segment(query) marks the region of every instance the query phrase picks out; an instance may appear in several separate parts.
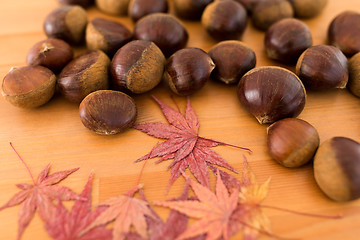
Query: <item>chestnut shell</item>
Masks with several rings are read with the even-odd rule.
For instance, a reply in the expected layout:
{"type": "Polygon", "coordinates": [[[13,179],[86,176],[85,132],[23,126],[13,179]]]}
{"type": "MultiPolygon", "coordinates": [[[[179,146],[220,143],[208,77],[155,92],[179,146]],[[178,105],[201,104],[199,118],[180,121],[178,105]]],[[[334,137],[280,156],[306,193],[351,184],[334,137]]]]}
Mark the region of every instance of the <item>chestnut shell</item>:
{"type": "Polygon", "coordinates": [[[68,63],[58,76],[58,89],[61,94],[67,99],[72,102],[76,103],[80,103],[87,95],[94,91],[108,89],[109,87],[109,72],[110,60],[105,53],[99,50],[95,50],[86,52],[73,59],[72,61],[68,63]]]}
{"type": "Polygon", "coordinates": [[[273,24],[267,31],[265,35],[265,49],[268,57],[272,59],[277,60],[289,64],[295,64],[301,54],[308,48],[312,46],[312,38],[310,30],[307,25],[303,22],[299,20],[291,18],[287,18],[279,21],[273,24]]]}
{"type": "Polygon", "coordinates": [[[228,41],[223,41],[217,44],[210,49],[208,53],[214,62],[216,66],[211,75],[212,78],[227,84],[231,84],[238,83],[241,78],[244,74],[256,66],[256,56],[253,50],[241,41],[230,40],[228,41]]]}
{"type": "Polygon", "coordinates": [[[163,13],[167,13],[169,8],[167,0],[130,0],[128,12],[128,14],[133,21],[135,22],[145,16],[153,13],[157,13],[161,12],[163,13]]]}
{"type": "Polygon", "coordinates": [[[321,144],[314,158],[314,173],[316,182],[324,193],[330,198],[337,201],[347,201],[360,198],[360,144],[352,139],[344,137],[334,137],[321,144]]]}
{"type": "Polygon", "coordinates": [[[53,38],[48,39],[44,40],[37,43],[29,50],[26,61],[30,65],[41,65],[48,68],[54,72],[60,72],[64,66],[73,59],[73,51],[70,45],[64,41],[59,39],[53,38]]]}
{"type": "Polygon", "coordinates": [[[140,94],[151,90],[159,84],[162,78],[164,71],[166,60],[162,52],[153,42],[142,40],[135,40],[128,43],[118,50],[114,56],[111,63],[110,70],[112,78],[112,84],[114,89],[119,90],[130,90],[131,92],[140,94]]]}
{"type": "Polygon", "coordinates": [[[88,95],[81,103],[79,109],[80,118],[85,127],[94,132],[101,135],[111,135],[119,133],[131,127],[135,122],[137,114],[136,104],[131,97],[121,92],[109,90],[99,90],[88,95]]]}
{"type": "Polygon", "coordinates": [[[132,39],[132,34],[130,30],[120,23],[113,21],[101,18],[96,18],[88,23],[86,30],[86,40],[88,49],[93,50],[98,49],[103,51],[110,56],[114,55],[118,49],[127,43],[132,39]]]}
{"type": "Polygon", "coordinates": [[[333,46],[323,45],[318,45],[310,48],[303,52],[299,58],[296,67],[296,73],[299,77],[307,89],[316,90],[320,90],[334,88],[345,88],[348,81],[349,76],[348,67],[348,63],[347,59],[341,51],[337,48],[333,46]]]}
{"type": "Polygon", "coordinates": [[[237,39],[241,37],[247,25],[247,12],[245,8],[239,3],[235,1],[231,0],[223,0],[221,1],[216,1],[209,4],[205,9],[202,16],[201,20],[202,24],[205,28],[209,35],[218,40],[226,40],[237,39]]]}
{"type": "Polygon", "coordinates": [[[5,76],[2,82],[2,94],[6,100],[15,106],[25,108],[33,108],[38,107],[48,102],[52,97],[54,95],[56,82],[56,76],[52,71],[45,67],[36,65],[37,66],[28,66],[16,68],[11,69],[9,73],[5,76]]]}
{"type": "Polygon", "coordinates": [[[240,101],[245,108],[258,120],[260,124],[271,123],[283,118],[294,117],[298,116],[305,106],[306,96],[305,88],[299,78],[294,74],[288,70],[280,67],[260,67],[251,70],[243,76],[238,85],[237,92],[240,101]]]}
{"type": "Polygon", "coordinates": [[[350,57],[360,51],[360,14],[356,12],[350,11],[345,11],[334,18],[330,25],[328,29],[328,39],[330,44],[335,46],[341,50],[346,56],[350,57]]]}
{"type": "Polygon", "coordinates": [[[135,23],[134,38],[140,40],[145,40],[154,42],[162,51],[167,58],[176,51],[185,47],[187,43],[188,39],[188,32],[182,24],[178,19],[169,14],[161,13],[156,13],[145,16],[135,23]]]}
{"type": "Polygon", "coordinates": [[[205,84],[209,78],[213,69],[214,69],[215,65],[209,55],[201,49],[197,48],[186,48],[178,51],[171,56],[168,60],[165,71],[165,76],[167,79],[170,87],[173,92],[179,95],[189,95],[201,89],[205,84]]]}
{"type": "Polygon", "coordinates": [[[286,167],[298,167],[304,165],[312,159],[319,145],[319,135],[316,129],[309,123],[303,120],[295,118],[285,118],[277,121],[268,127],[267,132],[267,144],[269,153],[272,158],[280,164],[286,167]]]}

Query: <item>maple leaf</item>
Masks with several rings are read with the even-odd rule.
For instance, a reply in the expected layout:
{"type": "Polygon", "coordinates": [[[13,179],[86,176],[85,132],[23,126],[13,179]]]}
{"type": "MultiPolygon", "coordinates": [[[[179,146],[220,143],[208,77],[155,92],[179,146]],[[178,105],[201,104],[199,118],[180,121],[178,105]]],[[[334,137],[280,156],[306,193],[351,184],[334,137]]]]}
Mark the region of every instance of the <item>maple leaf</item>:
{"type": "Polygon", "coordinates": [[[270,232],[270,222],[269,218],[265,215],[261,208],[261,204],[267,196],[270,181],[271,177],[264,183],[260,185],[257,181],[254,174],[251,169],[245,157],[244,158],[244,168],[242,174],[242,179],[240,183],[239,199],[239,203],[236,209],[231,217],[232,221],[232,225],[231,234],[234,234],[240,230],[244,231],[243,232],[244,240],[250,240],[257,239],[259,233],[263,233],[267,235],[273,236],[270,232]]]}
{"type": "MultiPolygon", "coordinates": [[[[146,223],[147,221],[148,230],[147,228],[149,234],[147,238],[142,238],[139,234],[135,233],[131,233],[127,234],[126,239],[129,240],[171,240],[175,239],[186,230],[188,222],[188,218],[186,215],[174,210],[171,210],[165,223],[157,214],[156,212],[151,209],[155,217],[154,218],[146,217],[146,223]]],[[[174,199],[174,201],[184,200],[188,199],[189,181],[187,181],[183,190],[181,194],[178,198],[174,199]]],[[[191,240],[203,240],[204,236],[203,235],[196,238],[191,238],[191,240]]],[[[140,192],[142,199],[146,201],[145,197],[142,192],[140,192]]]]}
{"type": "Polygon", "coordinates": [[[177,238],[177,240],[185,239],[199,235],[206,234],[206,239],[208,240],[221,238],[225,239],[229,239],[229,230],[230,218],[238,204],[238,190],[234,190],[230,195],[219,174],[217,174],[216,190],[216,194],[206,187],[190,179],[190,184],[195,194],[199,200],[175,201],[155,202],[154,204],[170,208],[178,211],[189,216],[200,220],[191,225],[188,229],[177,238]]]}
{"type": "Polygon", "coordinates": [[[27,226],[28,226],[35,214],[36,210],[38,211],[40,217],[45,221],[54,217],[55,207],[51,201],[57,199],[61,201],[72,200],[79,198],[73,191],[66,187],[54,185],[79,169],[77,168],[65,171],[57,172],[48,176],[50,165],[46,165],[48,166],[40,173],[36,182],[35,182],[32,176],[33,184],[17,184],[16,186],[22,190],[13,196],[7,203],[0,207],[0,211],[6,208],[13,207],[21,203],[18,220],[18,239],[20,239],[23,232],[27,226]]]}
{"type": "Polygon", "coordinates": [[[155,147],[154,147],[150,153],[142,157],[135,162],[139,162],[148,158],[161,157],[157,163],[170,159],[174,159],[168,168],[171,168],[171,176],[168,187],[170,187],[179,176],[188,168],[199,182],[209,188],[209,175],[207,166],[217,165],[228,169],[234,172],[238,172],[234,168],[229,165],[221,156],[210,148],[220,145],[227,145],[251,151],[248,149],[235,146],[214,140],[201,137],[198,136],[199,127],[200,125],[196,114],[190,103],[190,98],[187,99],[187,104],[184,115],[179,111],[177,111],[170,107],[153,96],[155,100],[159,105],[163,113],[170,125],[168,124],[158,122],[139,124],[134,126],[134,128],[157,138],[168,139],[155,147]]]}
{"type": "Polygon", "coordinates": [[[80,196],[84,199],[79,199],[75,201],[73,206],[70,212],[65,208],[60,200],[58,204],[56,210],[56,217],[48,220],[46,223],[45,227],[49,235],[53,238],[57,240],[88,240],[92,239],[95,240],[97,239],[108,240],[112,239],[112,231],[109,229],[107,229],[103,226],[97,227],[92,229],[83,235],[80,236],[80,233],[98,217],[106,208],[98,208],[91,212],[91,185],[93,174],[91,174],[80,196]]]}
{"type": "Polygon", "coordinates": [[[124,239],[126,235],[130,230],[132,225],[136,231],[141,237],[146,238],[147,236],[147,227],[145,215],[154,218],[156,217],[152,211],[151,211],[147,202],[143,200],[134,198],[133,195],[142,187],[139,185],[127,192],[126,194],[111,198],[98,205],[108,207],[105,211],[100,214],[81,234],[82,235],[95,227],[101,226],[115,220],[113,228],[113,236],[114,240],[120,240],[124,239]]]}

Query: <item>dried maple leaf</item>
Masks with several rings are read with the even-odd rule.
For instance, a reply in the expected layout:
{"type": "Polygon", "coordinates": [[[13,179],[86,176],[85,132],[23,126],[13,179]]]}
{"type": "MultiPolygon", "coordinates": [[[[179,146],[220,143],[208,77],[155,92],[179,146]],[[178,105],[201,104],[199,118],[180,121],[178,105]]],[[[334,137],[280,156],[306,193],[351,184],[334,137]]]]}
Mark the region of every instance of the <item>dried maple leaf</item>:
{"type": "Polygon", "coordinates": [[[92,229],[83,235],[80,236],[80,233],[98,217],[106,208],[98,208],[91,212],[91,186],[92,178],[93,174],[91,174],[86,185],[85,185],[84,189],[80,195],[83,199],[76,200],[70,212],[68,211],[60,201],[59,202],[56,209],[56,217],[48,220],[46,223],[45,227],[49,235],[53,238],[57,240],[88,240],[92,239],[95,240],[97,239],[108,240],[112,239],[112,231],[109,229],[107,229],[103,226],[97,227],[92,229]]]}
{"type": "Polygon", "coordinates": [[[261,185],[257,182],[254,174],[249,166],[247,161],[244,156],[244,167],[242,175],[242,179],[240,183],[239,199],[239,203],[231,218],[233,223],[232,226],[232,235],[241,230],[243,231],[243,235],[245,240],[250,240],[257,239],[259,233],[263,233],[268,235],[272,235],[270,232],[270,222],[269,218],[265,215],[261,208],[261,204],[267,195],[270,181],[270,177],[266,182],[261,185]]]}
{"type": "Polygon", "coordinates": [[[199,200],[175,201],[155,202],[155,204],[173,209],[194,218],[200,219],[200,220],[191,225],[188,229],[177,238],[177,240],[185,239],[201,235],[206,233],[206,239],[217,239],[221,238],[226,239],[230,238],[229,231],[230,217],[238,205],[238,190],[234,190],[230,195],[219,174],[217,176],[216,191],[215,195],[211,190],[192,180],[190,180],[190,184],[195,194],[199,200]]]}
{"type": "MultiPolygon", "coordinates": [[[[170,159],[174,159],[172,163],[168,166],[171,168],[171,177],[169,181],[169,185],[170,187],[186,168],[189,168],[190,170],[199,182],[209,188],[210,186],[207,166],[211,165],[215,165],[223,167],[235,172],[238,172],[232,167],[218,154],[209,148],[221,145],[235,146],[210,139],[203,138],[198,136],[199,124],[197,116],[190,104],[190,100],[188,97],[185,113],[184,115],[165,104],[155,97],[153,97],[160,106],[162,111],[170,125],[158,122],[154,123],[145,123],[134,126],[134,128],[146,133],[157,138],[168,139],[157,146],[148,154],[137,160],[137,162],[148,158],[161,157],[157,163],[170,159]]],[[[238,147],[239,148],[251,151],[249,149],[238,147]]]]}
{"type": "Polygon", "coordinates": [[[141,237],[146,238],[147,236],[147,227],[145,215],[154,218],[156,217],[152,211],[151,211],[147,202],[143,200],[134,198],[133,195],[142,187],[138,185],[126,194],[111,198],[98,205],[101,206],[107,206],[108,208],[97,217],[82,233],[82,235],[95,227],[101,226],[115,220],[113,228],[113,236],[114,240],[120,240],[124,239],[126,235],[130,230],[132,225],[136,231],[141,237]]]}
{"type": "MultiPolygon", "coordinates": [[[[147,238],[142,238],[139,234],[135,233],[131,233],[127,234],[126,239],[129,240],[171,240],[175,239],[185,231],[187,227],[188,222],[188,218],[186,215],[174,210],[171,210],[165,223],[151,208],[151,210],[155,216],[154,218],[146,217],[146,223],[147,221],[148,230],[147,228],[149,234],[147,238]]],[[[187,198],[189,187],[189,181],[185,185],[184,189],[180,196],[176,199],[173,200],[177,201],[189,199],[187,198]]],[[[203,235],[197,238],[193,238],[190,240],[203,240],[204,236],[203,235]]],[[[140,193],[144,201],[147,201],[143,195],[141,191],[140,193]]]]}
{"type": "Polygon", "coordinates": [[[18,239],[20,239],[23,232],[34,216],[36,211],[37,210],[41,218],[45,221],[54,217],[55,207],[51,201],[56,199],[61,201],[78,199],[79,197],[73,191],[66,187],[55,185],[64,179],[72,173],[78,170],[79,168],[58,172],[48,175],[50,166],[48,164],[45,169],[40,173],[36,182],[35,181],[28,167],[10,143],[11,146],[19,157],[20,159],[26,167],[30,175],[34,185],[28,184],[17,184],[16,186],[23,190],[16,194],[4,205],[0,207],[0,211],[6,208],[21,204],[18,219],[18,239]]]}

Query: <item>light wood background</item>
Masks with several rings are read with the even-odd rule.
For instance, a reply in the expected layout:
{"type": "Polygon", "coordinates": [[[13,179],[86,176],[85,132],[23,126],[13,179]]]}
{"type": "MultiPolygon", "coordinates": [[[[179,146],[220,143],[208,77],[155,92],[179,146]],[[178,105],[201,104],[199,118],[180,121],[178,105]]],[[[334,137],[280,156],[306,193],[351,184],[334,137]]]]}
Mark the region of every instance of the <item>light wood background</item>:
{"type": "MultiPolygon", "coordinates": [[[[80,193],[90,171],[94,170],[95,176],[93,187],[94,203],[124,193],[135,185],[142,165],[132,163],[138,158],[149,152],[159,140],[135,130],[130,130],[115,136],[99,136],[87,130],[80,122],[77,105],[68,102],[60,96],[55,96],[48,104],[37,109],[27,110],[14,107],[0,98],[0,206],[18,191],[14,184],[21,183],[32,183],[29,175],[9,145],[10,140],[29,166],[34,177],[50,162],[52,172],[78,167],[81,169],[61,183],[80,193]]],[[[250,164],[260,183],[264,182],[268,177],[272,177],[271,186],[265,204],[320,214],[344,214],[342,220],[335,220],[311,218],[270,210],[265,210],[271,219],[273,232],[284,237],[307,239],[359,239],[360,231],[360,200],[346,203],[338,203],[328,199],[319,189],[315,183],[311,164],[297,169],[287,169],[277,164],[268,156],[266,146],[266,126],[259,125],[255,119],[246,112],[237,99],[235,86],[227,86],[210,80],[202,90],[191,96],[192,105],[197,113],[201,126],[199,135],[237,145],[251,148],[254,153],[247,156],[250,164]]],[[[26,65],[25,58],[30,47],[37,42],[45,38],[42,28],[43,21],[48,13],[58,5],[56,0],[0,0],[0,79],[4,77],[11,67],[26,65]]],[[[345,136],[360,141],[360,100],[352,95],[346,90],[331,90],[323,92],[309,92],[305,108],[299,117],[314,125],[318,131],[322,142],[334,136],[345,136]]],[[[150,202],[176,196],[181,192],[184,181],[181,177],[175,182],[168,195],[164,195],[170,174],[167,170],[168,162],[155,165],[151,159],[145,167],[141,180],[144,185],[145,194],[150,202]]],[[[329,4],[321,15],[313,19],[305,21],[311,30],[315,44],[326,44],[326,34],[329,23],[337,14],[345,10],[356,10],[360,13],[360,0],[329,0],[329,4]]],[[[135,96],[139,115],[136,123],[165,120],[156,104],[150,97],[151,93],[171,105],[170,90],[163,84],[149,93],[135,96]]],[[[266,58],[263,45],[264,33],[254,29],[250,21],[242,39],[257,53],[257,66],[278,64],[266,58]]],[[[190,35],[188,46],[201,48],[207,51],[216,43],[206,33],[199,22],[185,22],[190,35]]],[[[18,206],[0,212],[0,239],[15,239],[17,231],[18,206]]],[[[242,150],[221,146],[215,148],[230,164],[240,171],[242,170],[242,150]]],[[[24,233],[23,239],[49,239],[41,221],[37,215],[24,233]]],[[[89,19],[99,16],[114,19],[133,29],[133,23],[126,17],[118,18],[106,16],[94,8],[88,9],[89,19]]],[[[184,110],[185,98],[175,97],[180,107],[184,110]]],[[[154,207],[165,219],[168,211],[162,208],[154,207]]],[[[215,178],[211,175],[211,182],[213,186],[215,178]]],[[[240,233],[233,239],[241,239],[240,233]]],[[[265,235],[260,239],[269,239],[265,235]]]]}

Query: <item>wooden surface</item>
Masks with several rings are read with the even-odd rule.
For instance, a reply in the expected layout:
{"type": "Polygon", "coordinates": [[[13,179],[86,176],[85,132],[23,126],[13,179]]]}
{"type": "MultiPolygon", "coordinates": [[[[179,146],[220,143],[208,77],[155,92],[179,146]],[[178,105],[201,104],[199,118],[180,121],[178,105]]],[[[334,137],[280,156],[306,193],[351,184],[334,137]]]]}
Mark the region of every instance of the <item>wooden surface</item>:
{"type": "MultiPolygon", "coordinates": [[[[124,193],[135,185],[142,165],[132,162],[149,151],[159,140],[135,130],[131,130],[116,136],[99,136],[87,130],[80,122],[77,105],[69,103],[60,96],[55,96],[48,104],[37,109],[27,110],[14,107],[0,98],[0,206],[18,191],[14,184],[21,183],[31,183],[30,176],[8,144],[11,141],[29,166],[32,173],[36,176],[50,162],[52,172],[78,167],[81,169],[61,183],[79,193],[86,181],[89,173],[93,170],[95,174],[93,193],[94,203],[124,193]]],[[[262,126],[242,108],[236,96],[236,87],[209,81],[202,90],[191,96],[192,105],[197,113],[201,126],[199,135],[228,143],[251,148],[254,153],[247,158],[260,184],[271,176],[271,186],[265,204],[321,214],[344,214],[343,218],[339,220],[309,218],[271,210],[264,211],[270,216],[273,232],[284,237],[307,239],[359,239],[360,231],[360,200],[346,203],[333,202],[323,195],[315,183],[311,163],[299,169],[286,169],[277,164],[268,156],[266,148],[266,126],[262,126]]],[[[0,78],[2,79],[12,66],[24,66],[27,52],[33,44],[45,38],[42,28],[44,17],[59,4],[54,0],[0,0],[0,78]]],[[[305,108],[299,117],[314,125],[318,131],[322,142],[334,136],[345,136],[360,141],[360,99],[353,96],[346,90],[332,90],[324,92],[309,92],[305,108]]],[[[170,174],[167,170],[168,163],[155,164],[151,159],[145,167],[141,180],[144,185],[144,191],[150,202],[176,196],[180,193],[185,180],[180,178],[175,182],[168,195],[164,195],[170,174]]],[[[360,0],[329,0],[329,4],[321,15],[316,18],[305,21],[311,30],[315,44],[326,44],[326,32],[331,19],[343,10],[360,10],[360,0]]],[[[170,90],[163,84],[149,93],[134,97],[138,107],[138,123],[153,121],[165,121],[158,107],[150,97],[151,93],[170,105],[170,90]]],[[[278,64],[266,58],[263,45],[264,33],[253,29],[250,21],[242,39],[257,53],[257,66],[278,64]]],[[[16,239],[18,206],[0,211],[0,239],[16,239]]],[[[208,51],[216,42],[207,35],[199,22],[184,22],[190,34],[188,46],[201,48],[208,51]]],[[[213,148],[233,166],[241,172],[243,151],[221,146],[213,148]]],[[[24,233],[23,239],[49,239],[37,215],[24,233]]],[[[108,17],[92,7],[89,11],[89,19],[100,16],[118,20],[132,29],[133,25],[129,18],[108,17]]],[[[168,211],[162,208],[155,207],[162,217],[166,218],[168,211]]],[[[175,97],[180,107],[184,110],[185,98],[175,97]]],[[[211,175],[211,182],[213,186],[215,178],[211,175]]],[[[233,239],[241,239],[240,233],[233,239]]],[[[262,235],[261,239],[269,238],[262,235]]]]}

